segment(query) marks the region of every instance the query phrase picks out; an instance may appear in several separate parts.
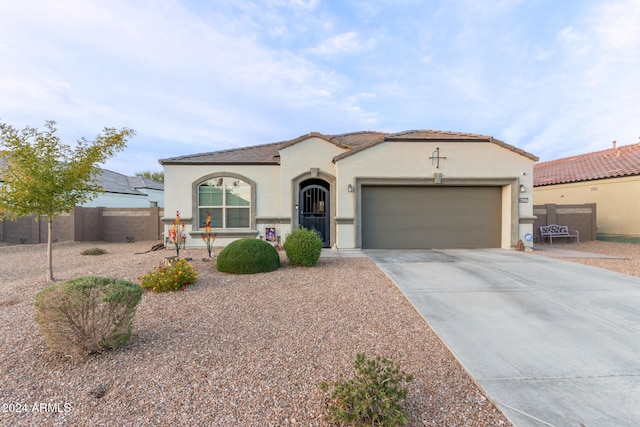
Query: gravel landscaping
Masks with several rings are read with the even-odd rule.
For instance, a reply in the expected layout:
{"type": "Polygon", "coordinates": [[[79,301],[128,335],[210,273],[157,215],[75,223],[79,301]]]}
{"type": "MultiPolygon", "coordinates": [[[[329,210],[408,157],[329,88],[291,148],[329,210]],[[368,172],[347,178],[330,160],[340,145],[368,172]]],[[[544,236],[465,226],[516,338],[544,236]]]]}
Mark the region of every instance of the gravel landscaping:
{"type": "MultiPolygon", "coordinates": [[[[321,258],[317,267],[291,268],[282,253],[282,268],[272,273],[239,276],[217,273],[214,262],[203,262],[206,250],[183,249],[180,256],[191,257],[201,279],[183,291],[164,294],[145,292],[134,320],[134,334],[124,348],[76,361],[48,350],[34,320],[34,295],[45,286],[46,245],[0,246],[0,425],[53,425],[94,426],[111,425],[324,426],[324,397],[317,384],[338,380],[340,373],[351,376],[354,356],[359,352],[393,358],[406,372],[414,375],[406,405],[411,426],[510,426],[500,411],[484,396],[423,319],[416,312],[391,281],[367,258],[321,258]]],[[[102,275],[135,281],[176,251],[160,251],[137,254],[150,248],[153,242],[126,243],[81,243],[63,242],[54,244],[54,275],[58,281],[83,275],[102,275]],[[107,255],[81,256],[81,251],[96,246],[106,249],[107,255]]],[[[588,241],[571,250],[610,251],[627,260],[592,260],[596,266],[639,275],[640,246],[588,241]]]]}
{"type": "MultiPolygon", "coordinates": [[[[607,269],[634,276],[640,277],[640,245],[638,244],[598,241],[587,241],[579,244],[569,243],[554,244],[553,248],[568,249],[574,251],[579,251],[589,253],[597,253],[617,258],[564,258],[570,261],[607,269]]],[[[543,248],[549,248],[549,245],[539,245],[543,248]]]]}

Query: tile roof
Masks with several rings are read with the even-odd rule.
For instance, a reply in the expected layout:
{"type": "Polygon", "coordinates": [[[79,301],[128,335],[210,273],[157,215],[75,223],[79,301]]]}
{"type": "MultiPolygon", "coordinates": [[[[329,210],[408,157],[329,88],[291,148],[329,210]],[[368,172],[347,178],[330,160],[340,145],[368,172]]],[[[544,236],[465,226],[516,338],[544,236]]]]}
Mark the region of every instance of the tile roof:
{"type": "Polygon", "coordinates": [[[104,169],[101,169],[99,174],[97,176],[96,182],[103,188],[105,192],[112,193],[138,195],[147,195],[143,192],[137,190],[143,188],[159,190],[163,190],[164,188],[163,184],[152,180],[138,177],[130,177],[119,173],[104,169]]]}
{"type": "Polygon", "coordinates": [[[137,176],[127,176],[127,180],[130,187],[136,189],[141,188],[157,190],[163,191],[164,187],[163,183],[148,178],[137,176]]]}
{"type": "MultiPolygon", "coordinates": [[[[96,176],[96,181],[106,192],[113,193],[140,195],[147,195],[139,190],[140,188],[164,191],[164,184],[153,180],[136,176],[127,176],[119,173],[104,169],[100,169],[99,173],[96,176]]],[[[3,165],[3,160],[0,156],[0,171],[3,165]]],[[[0,182],[3,182],[2,177],[0,177],[0,182]]]]}
{"type": "Polygon", "coordinates": [[[426,141],[430,140],[464,142],[491,142],[530,158],[535,161],[539,159],[524,151],[488,136],[465,133],[439,131],[435,130],[413,130],[396,133],[388,133],[369,131],[330,135],[312,132],[291,140],[267,144],[176,157],[159,160],[160,164],[268,164],[279,165],[279,151],[284,148],[293,145],[310,137],[318,137],[338,146],[350,150],[334,158],[336,161],[361,151],[385,141],[426,141]]]}
{"type": "Polygon", "coordinates": [[[605,150],[534,164],[534,187],[566,183],[586,181],[635,175],[640,175],[640,143],[617,147],[614,142],[613,148],[605,150]]]}
{"type": "Polygon", "coordinates": [[[158,160],[162,164],[279,164],[279,149],[283,143],[272,143],[262,145],[237,148],[213,152],[195,154],[163,159],[158,160]]]}

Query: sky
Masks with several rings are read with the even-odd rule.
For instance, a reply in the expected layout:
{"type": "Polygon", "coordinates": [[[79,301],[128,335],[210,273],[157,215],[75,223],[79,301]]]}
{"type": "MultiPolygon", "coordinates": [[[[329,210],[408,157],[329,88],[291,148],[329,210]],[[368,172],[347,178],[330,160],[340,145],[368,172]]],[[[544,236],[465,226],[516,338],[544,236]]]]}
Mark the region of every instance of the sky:
{"type": "Polygon", "coordinates": [[[310,132],[333,134],[370,130],[388,132],[428,129],[489,135],[522,149],[545,161],[610,148],[614,139],[621,146],[640,142],[640,0],[631,0],[245,0],[0,0],[0,121],[18,128],[29,126],[43,128],[47,120],[57,121],[58,136],[69,145],[83,137],[92,140],[105,127],[128,127],[137,130],[125,149],[101,166],[129,176],[141,171],[162,171],[157,159],[288,140],[310,132]]]}

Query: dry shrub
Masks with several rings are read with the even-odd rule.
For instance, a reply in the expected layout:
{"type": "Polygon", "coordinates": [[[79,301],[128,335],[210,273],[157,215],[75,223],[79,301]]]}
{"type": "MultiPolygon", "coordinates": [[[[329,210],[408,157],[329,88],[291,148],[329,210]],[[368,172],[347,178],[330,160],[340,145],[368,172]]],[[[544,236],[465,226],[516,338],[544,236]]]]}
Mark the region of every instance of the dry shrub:
{"type": "Polygon", "coordinates": [[[101,248],[95,247],[94,248],[90,248],[85,250],[81,252],[81,255],[103,255],[107,253],[107,251],[101,248]]]}
{"type": "Polygon", "coordinates": [[[362,427],[369,426],[393,427],[406,425],[408,412],[403,405],[409,391],[402,385],[413,380],[413,375],[407,375],[394,360],[378,356],[374,359],[367,359],[365,353],[358,353],[354,362],[354,367],[358,374],[352,379],[347,381],[343,380],[330,384],[326,382],[321,382],[320,387],[325,393],[331,391],[330,397],[326,400],[328,409],[327,418],[329,422],[345,425],[362,427]]]}
{"type": "Polygon", "coordinates": [[[143,292],[139,285],[127,281],[101,277],[87,276],[68,280],[42,290],[36,294],[35,304],[36,312],[36,320],[48,346],[55,350],[64,352],[70,355],[88,355],[124,345],[131,335],[134,315],[143,292]]]}

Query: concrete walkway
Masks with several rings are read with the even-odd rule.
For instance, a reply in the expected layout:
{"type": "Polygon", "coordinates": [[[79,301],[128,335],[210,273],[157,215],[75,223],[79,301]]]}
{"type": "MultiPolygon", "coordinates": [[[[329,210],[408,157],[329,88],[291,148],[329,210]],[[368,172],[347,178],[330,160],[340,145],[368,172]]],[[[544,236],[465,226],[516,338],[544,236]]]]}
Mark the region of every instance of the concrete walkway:
{"type": "Polygon", "coordinates": [[[422,315],[485,392],[516,426],[640,426],[640,279],[622,274],[531,253],[496,249],[440,250],[406,251],[368,250],[363,252],[385,271],[422,315]]]}
{"type": "Polygon", "coordinates": [[[325,258],[346,257],[367,257],[360,249],[337,249],[323,248],[321,252],[321,257],[325,258]]]}

